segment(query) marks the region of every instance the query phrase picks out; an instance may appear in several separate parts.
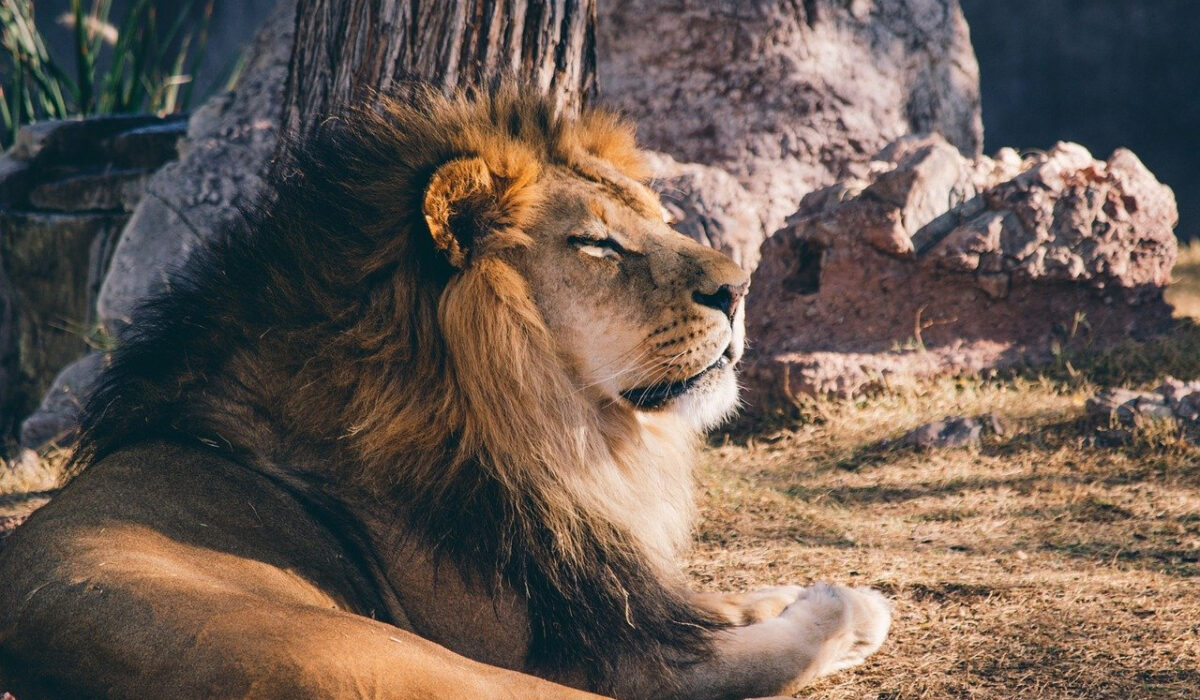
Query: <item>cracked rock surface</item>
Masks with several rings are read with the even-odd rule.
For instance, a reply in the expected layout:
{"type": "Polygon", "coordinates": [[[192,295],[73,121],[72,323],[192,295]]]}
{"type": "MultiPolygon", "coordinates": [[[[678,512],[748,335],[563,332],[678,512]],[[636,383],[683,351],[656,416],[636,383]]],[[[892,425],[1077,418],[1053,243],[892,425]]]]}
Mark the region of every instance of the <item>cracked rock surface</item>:
{"type": "Polygon", "coordinates": [[[1161,332],[1170,326],[1170,308],[1162,296],[1176,257],[1175,198],[1130,151],[1119,149],[1106,161],[1095,160],[1081,145],[1065,144],[1022,158],[1009,148],[989,157],[964,158],[940,137],[904,138],[882,150],[865,178],[847,180],[808,195],[784,228],[764,243],[748,303],[748,332],[753,344],[746,374],[752,393],[760,402],[802,394],[853,394],[927,375],[1041,361],[1068,347],[1093,346],[1161,332]]]}
{"type": "Polygon", "coordinates": [[[238,213],[238,206],[253,203],[265,187],[266,168],[276,145],[294,23],[295,1],[286,0],[277,4],[248,52],[245,71],[236,91],[216,96],[203,105],[191,118],[179,161],[165,166],[149,182],[146,194],[122,234],[96,303],[100,321],[114,331],[127,322],[136,302],[163,286],[168,268],[180,264],[195,247],[215,231],[223,229],[238,213]]]}
{"type": "Polygon", "coordinates": [[[910,133],[940,133],[965,154],[978,155],[982,144],[978,68],[959,0],[680,0],[606,0],[597,7],[597,73],[601,100],[636,119],[640,144],[686,162],[718,167],[732,174],[748,192],[768,234],[779,228],[808,192],[851,175],[861,175],[871,156],[892,140],[910,133]]]}

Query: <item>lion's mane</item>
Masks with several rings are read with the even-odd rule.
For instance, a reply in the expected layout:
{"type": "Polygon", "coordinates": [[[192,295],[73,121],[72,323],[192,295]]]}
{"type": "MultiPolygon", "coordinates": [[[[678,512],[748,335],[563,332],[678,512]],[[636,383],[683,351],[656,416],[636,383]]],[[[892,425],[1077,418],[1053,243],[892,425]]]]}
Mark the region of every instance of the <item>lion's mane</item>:
{"type": "Polygon", "coordinates": [[[505,88],[490,95],[446,98],[427,92],[402,102],[381,98],[327,120],[312,137],[287,148],[289,166],[273,180],[269,197],[172,275],[169,288],[146,303],[126,329],[86,409],[75,464],[78,470],[124,447],[151,440],[177,441],[219,453],[264,473],[338,519],[362,567],[380,557],[356,533],[355,514],[339,508],[333,495],[355,488],[401,505],[409,532],[479,585],[513,590],[529,602],[531,641],[529,664],[552,672],[610,672],[617,651],[646,657],[699,658],[707,652],[705,631],[719,625],[689,604],[666,564],[686,540],[692,506],[689,432],[663,421],[646,426],[629,413],[594,404],[576,389],[520,274],[487,251],[530,243],[520,230],[539,205],[539,178],[552,169],[599,183],[619,197],[623,186],[605,177],[606,167],[640,179],[640,159],[627,126],[603,112],[587,111],[577,120],[561,119],[547,101],[505,88]],[[465,156],[482,156],[502,185],[496,199],[449,223],[457,237],[474,241],[462,270],[436,245],[421,211],[432,173],[448,161],[465,156]],[[484,225],[489,235],[471,238],[484,225]]]}

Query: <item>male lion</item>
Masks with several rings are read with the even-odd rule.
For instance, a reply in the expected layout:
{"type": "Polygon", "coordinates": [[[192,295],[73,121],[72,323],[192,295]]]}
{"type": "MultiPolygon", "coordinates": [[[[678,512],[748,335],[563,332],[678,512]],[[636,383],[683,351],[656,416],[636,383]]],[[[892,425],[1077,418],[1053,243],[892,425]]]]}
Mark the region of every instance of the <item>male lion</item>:
{"type": "Polygon", "coordinates": [[[269,201],[242,226],[198,254],[134,323],[87,407],[73,482],[11,537],[0,563],[0,658],[5,680],[19,697],[508,698],[594,698],[582,689],[627,698],[739,698],[787,691],[818,676],[859,663],[881,644],[889,624],[889,605],[873,591],[826,586],[776,588],[740,596],[689,592],[675,559],[688,540],[693,511],[692,455],[699,432],[723,419],[737,401],[733,368],[741,356],[747,274],[723,256],[672,231],[642,178],[630,128],[601,111],[563,120],[544,99],[502,89],[490,96],[385,100],[329,120],[295,155],[269,201]]]}

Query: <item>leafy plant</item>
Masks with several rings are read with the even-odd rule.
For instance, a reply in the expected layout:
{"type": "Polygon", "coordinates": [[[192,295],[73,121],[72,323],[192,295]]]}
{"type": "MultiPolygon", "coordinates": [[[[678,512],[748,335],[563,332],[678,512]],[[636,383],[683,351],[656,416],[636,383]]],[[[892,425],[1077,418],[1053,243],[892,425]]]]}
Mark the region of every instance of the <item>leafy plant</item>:
{"type": "Polygon", "coordinates": [[[148,0],[135,0],[118,24],[111,21],[112,0],[92,0],[88,8],[83,0],[71,0],[69,9],[58,21],[73,31],[72,54],[66,64],[52,56],[34,19],[32,0],[0,0],[0,77],[0,118],[3,122],[0,145],[11,145],[21,125],[43,119],[60,119],[78,115],[148,112],[167,114],[188,107],[193,87],[192,75],[204,50],[215,0],[207,0],[198,22],[192,23],[194,0],[183,0],[170,21],[161,23],[157,8],[148,0]]]}

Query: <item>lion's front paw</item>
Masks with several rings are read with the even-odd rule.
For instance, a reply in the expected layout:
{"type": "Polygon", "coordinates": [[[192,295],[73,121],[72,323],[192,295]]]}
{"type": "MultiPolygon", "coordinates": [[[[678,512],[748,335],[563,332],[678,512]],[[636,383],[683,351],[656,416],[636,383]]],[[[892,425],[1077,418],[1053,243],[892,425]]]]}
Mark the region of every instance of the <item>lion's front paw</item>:
{"type": "Polygon", "coordinates": [[[714,638],[715,646],[713,663],[701,663],[689,668],[680,679],[681,697],[759,697],[792,692],[821,676],[859,664],[880,647],[890,627],[891,605],[883,596],[874,590],[818,584],[807,588],[787,587],[716,598],[723,604],[741,603],[745,609],[767,617],[763,620],[721,630],[714,638]],[[790,598],[781,611],[776,607],[790,598]]]}
{"type": "Polygon", "coordinates": [[[812,664],[803,675],[805,682],[861,663],[881,646],[889,630],[891,621],[891,604],[883,595],[872,589],[835,586],[822,583],[802,590],[795,602],[780,614],[781,619],[792,620],[808,633],[814,641],[820,639],[820,649],[812,652],[812,664]]]}

